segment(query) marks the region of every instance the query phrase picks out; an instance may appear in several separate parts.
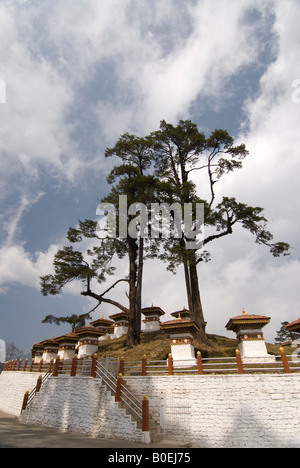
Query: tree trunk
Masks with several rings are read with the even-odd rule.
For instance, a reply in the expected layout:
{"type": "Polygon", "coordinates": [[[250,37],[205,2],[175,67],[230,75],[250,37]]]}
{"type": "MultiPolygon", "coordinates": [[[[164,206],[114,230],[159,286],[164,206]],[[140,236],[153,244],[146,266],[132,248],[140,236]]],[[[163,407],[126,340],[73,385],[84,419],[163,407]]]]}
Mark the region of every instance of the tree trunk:
{"type": "Polygon", "coordinates": [[[142,295],[142,288],[144,257],[144,239],[140,237],[139,242],[138,262],[137,275],[137,307],[136,311],[137,317],[137,332],[139,339],[138,343],[140,340],[141,327],[141,323],[142,295]]]}
{"type": "Polygon", "coordinates": [[[191,252],[188,262],[186,275],[188,275],[188,284],[186,279],[186,284],[189,285],[190,290],[188,292],[188,300],[191,305],[189,305],[191,317],[192,321],[193,319],[199,327],[199,331],[197,333],[197,339],[204,343],[208,343],[208,339],[206,334],[205,329],[206,324],[204,318],[203,311],[200,294],[198,277],[196,261],[195,253],[191,252]]]}
{"type": "Polygon", "coordinates": [[[192,296],[190,280],[188,263],[186,260],[183,262],[184,266],[185,279],[187,296],[188,305],[188,309],[193,317],[194,317],[193,311],[193,307],[192,296]]]}
{"type": "Polygon", "coordinates": [[[126,347],[131,348],[136,345],[140,343],[141,300],[140,296],[141,288],[138,279],[138,268],[137,263],[138,251],[138,247],[135,239],[129,237],[128,240],[129,268],[129,302],[128,325],[128,330],[126,339],[125,344],[126,347]]]}

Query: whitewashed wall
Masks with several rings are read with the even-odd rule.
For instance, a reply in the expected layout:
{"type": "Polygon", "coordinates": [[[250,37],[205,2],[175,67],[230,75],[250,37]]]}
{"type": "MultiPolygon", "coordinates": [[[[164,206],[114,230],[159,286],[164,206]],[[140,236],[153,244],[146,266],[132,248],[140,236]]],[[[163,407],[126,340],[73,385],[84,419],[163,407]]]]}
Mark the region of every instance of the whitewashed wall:
{"type": "MultiPolygon", "coordinates": [[[[164,439],[176,441],[198,447],[216,448],[221,447],[300,447],[300,374],[261,374],[249,375],[236,375],[126,377],[125,382],[141,400],[146,393],[149,398],[151,416],[159,426],[164,439]]],[[[30,406],[22,415],[22,420],[62,430],[79,431],[96,437],[119,438],[142,442],[142,433],[118,405],[101,384],[101,380],[91,378],[59,376],[50,378],[30,406]]],[[[13,414],[19,414],[23,399],[24,392],[35,386],[38,374],[26,372],[3,372],[0,376],[0,410],[13,414]]]]}
{"type": "Polygon", "coordinates": [[[25,411],[23,411],[20,419],[24,422],[40,425],[57,429],[61,431],[81,432],[93,437],[114,438],[141,442],[144,440],[142,431],[136,428],[136,423],[132,421],[130,416],[126,414],[124,409],[120,409],[114,398],[101,383],[101,379],[94,379],[90,377],[84,377],[78,376],[74,377],[62,376],[57,377],[50,377],[25,411]]]}
{"type": "Polygon", "coordinates": [[[35,387],[39,376],[44,374],[26,372],[8,371],[3,371],[0,376],[0,410],[13,415],[19,416],[22,406],[24,395],[27,390],[30,391],[35,387]]]}
{"type": "Polygon", "coordinates": [[[158,420],[165,438],[190,443],[194,446],[211,448],[226,447],[300,447],[300,374],[261,374],[245,375],[174,376],[148,377],[139,378],[135,377],[126,378],[127,385],[140,396],[147,393],[149,397],[151,414],[158,420]]]}

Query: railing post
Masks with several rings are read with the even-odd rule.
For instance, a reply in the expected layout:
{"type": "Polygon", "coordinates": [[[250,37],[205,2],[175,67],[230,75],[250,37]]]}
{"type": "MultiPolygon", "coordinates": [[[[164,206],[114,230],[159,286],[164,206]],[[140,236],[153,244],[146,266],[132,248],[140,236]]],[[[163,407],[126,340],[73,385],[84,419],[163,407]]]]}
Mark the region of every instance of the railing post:
{"type": "Polygon", "coordinates": [[[57,377],[58,376],[60,361],[60,356],[56,356],[58,357],[56,358],[53,372],[53,377],[57,377]]]}
{"type": "Polygon", "coordinates": [[[125,375],[124,374],[124,369],[125,363],[123,355],[120,359],[119,366],[119,374],[125,375]]]}
{"type": "Polygon", "coordinates": [[[30,365],[29,372],[32,372],[34,363],[34,358],[33,358],[30,365]]]}
{"type": "Polygon", "coordinates": [[[143,399],[142,406],[142,431],[148,431],[149,433],[149,400],[147,395],[145,395],[143,399]]]}
{"type": "Polygon", "coordinates": [[[23,370],[24,371],[25,371],[28,363],[28,358],[26,358],[24,363],[23,370]]]}
{"type": "Polygon", "coordinates": [[[168,358],[168,373],[169,375],[173,375],[173,360],[172,355],[173,354],[169,353],[168,358]]]}
{"type": "Polygon", "coordinates": [[[12,370],[15,371],[16,363],[17,363],[17,359],[15,359],[14,362],[12,370]]]}
{"type": "Polygon", "coordinates": [[[64,372],[64,358],[61,358],[60,360],[60,364],[58,369],[58,373],[63,374],[64,372]]]}
{"type": "Polygon", "coordinates": [[[116,402],[120,402],[121,400],[121,389],[122,385],[123,377],[121,373],[119,373],[119,375],[117,379],[116,391],[115,400],[116,402]]]}
{"type": "Polygon", "coordinates": [[[284,368],[284,372],[286,373],[290,373],[290,369],[286,355],[286,354],[283,348],[281,346],[280,349],[281,357],[284,368]]]}
{"type": "Polygon", "coordinates": [[[53,364],[54,359],[52,358],[51,357],[49,364],[47,372],[51,372],[53,364]]]}
{"type": "Polygon", "coordinates": [[[201,375],[203,375],[203,369],[202,358],[201,353],[199,350],[197,353],[197,357],[198,373],[201,375]]]}
{"type": "Polygon", "coordinates": [[[243,374],[244,373],[242,361],[240,354],[240,352],[237,348],[236,351],[236,359],[237,363],[238,371],[239,374],[243,374]]]}
{"type": "Polygon", "coordinates": [[[20,359],[18,364],[17,371],[21,370],[20,369],[21,363],[22,363],[22,359],[20,359]]]}
{"type": "Polygon", "coordinates": [[[147,375],[147,360],[146,355],[144,355],[142,361],[142,375],[145,376],[147,375]]]}
{"type": "Polygon", "coordinates": [[[37,380],[36,389],[35,388],[35,393],[38,393],[40,390],[42,383],[42,376],[40,375],[37,380]]]}
{"type": "Polygon", "coordinates": [[[29,391],[27,390],[24,395],[22,406],[21,412],[25,410],[27,406],[29,394],[29,391]]]}
{"type": "Polygon", "coordinates": [[[43,363],[43,359],[41,359],[39,363],[38,370],[38,372],[41,372],[42,367],[43,363]]]}
{"type": "Polygon", "coordinates": [[[76,376],[77,366],[77,357],[75,354],[72,361],[71,371],[70,376],[76,376]]]}
{"type": "Polygon", "coordinates": [[[91,367],[90,376],[94,378],[96,377],[97,358],[97,354],[95,353],[92,358],[91,367]]]}

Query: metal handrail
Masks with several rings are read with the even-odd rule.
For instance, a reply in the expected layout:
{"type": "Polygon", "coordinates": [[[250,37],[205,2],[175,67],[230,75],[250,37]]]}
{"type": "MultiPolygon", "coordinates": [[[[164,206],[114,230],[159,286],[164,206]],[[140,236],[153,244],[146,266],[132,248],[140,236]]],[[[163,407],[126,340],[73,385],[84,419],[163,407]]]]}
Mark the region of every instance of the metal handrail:
{"type": "MultiPolygon", "coordinates": [[[[138,361],[128,361],[126,363],[122,357],[122,369],[120,372],[124,375],[141,375],[148,374],[162,374],[169,370],[167,360],[149,360],[145,359],[138,361]]],[[[37,361],[36,363],[33,358],[30,365],[27,359],[22,364],[22,359],[16,360],[6,362],[3,370],[16,372],[23,371],[41,373],[46,373],[51,372],[54,365],[53,359],[49,362],[37,361]]],[[[229,371],[236,372],[235,368],[228,368],[236,365],[236,357],[201,357],[201,360],[200,364],[205,374],[215,369],[220,372],[229,371]],[[227,363],[227,367],[225,370],[225,363],[227,363]],[[224,365],[223,369],[220,368],[224,365]]],[[[266,372],[269,370],[276,370],[278,365],[278,370],[282,369],[281,364],[283,364],[282,355],[274,355],[275,363],[260,363],[260,357],[257,357],[257,363],[255,363],[255,357],[252,358],[254,362],[250,363],[243,362],[244,371],[257,371],[266,372]]],[[[91,367],[91,359],[78,359],[76,373],[82,375],[89,375],[91,367]]],[[[285,367],[288,363],[291,372],[300,371],[300,361],[294,361],[295,353],[289,355],[285,355],[285,367]]],[[[68,374],[72,365],[72,360],[63,361],[62,358],[56,371],[60,374],[68,374]]],[[[179,367],[178,364],[174,366],[175,373],[184,373],[197,372],[197,364],[192,366],[188,365],[179,367]]],[[[117,369],[117,364],[121,361],[117,358],[98,358],[98,363],[103,362],[108,363],[113,361],[114,368],[117,369]]],[[[180,359],[181,363],[184,363],[185,359],[180,359]]],[[[104,366],[108,372],[108,365],[104,366]]]]}
{"type": "MultiPolygon", "coordinates": [[[[37,383],[36,386],[29,392],[27,400],[26,406],[27,408],[29,404],[33,399],[37,392],[37,383]]],[[[40,391],[40,389],[52,374],[51,370],[50,372],[48,372],[42,376],[41,383],[39,389],[40,391]]]]}
{"type": "MultiPolygon", "coordinates": [[[[221,357],[201,357],[201,363],[204,373],[204,374],[219,373],[234,373],[239,372],[237,365],[236,357],[221,357]]],[[[271,355],[275,358],[275,362],[260,362],[261,358],[260,356],[252,358],[254,362],[244,362],[242,363],[244,373],[250,373],[254,371],[258,372],[279,371],[285,372],[282,359],[282,355],[271,355]]],[[[145,375],[166,374],[168,367],[168,361],[166,360],[150,361],[146,360],[146,364],[144,368],[145,375]]],[[[136,361],[132,362],[124,362],[123,365],[125,375],[143,375],[143,361],[136,361]]],[[[180,359],[180,364],[174,365],[174,373],[179,374],[199,373],[199,369],[197,364],[185,366],[184,362],[190,362],[190,359],[180,359]]],[[[286,355],[289,365],[291,373],[299,371],[300,369],[298,362],[293,361],[293,355],[286,355]]]]}
{"type": "MultiPolygon", "coordinates": [[[[128,388],[122,383],[121,388],[122,389],[120,397],[121,400],[129,409],[135,413],[138,418],[142,420],[142,404],[136,396],[130,392],[128,388]]],[[[117,381],[116,377],[111,374],[98,360],[96,367],[96,375],[102,379],[103,381],[114,394],[116,393],[117,385],[117,381]]]]}

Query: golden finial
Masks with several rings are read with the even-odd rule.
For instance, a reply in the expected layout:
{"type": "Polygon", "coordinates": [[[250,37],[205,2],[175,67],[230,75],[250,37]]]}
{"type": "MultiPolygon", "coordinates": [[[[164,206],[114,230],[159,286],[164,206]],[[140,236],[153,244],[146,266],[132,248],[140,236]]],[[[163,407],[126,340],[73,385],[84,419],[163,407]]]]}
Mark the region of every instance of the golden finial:
{"type": "Polygon", "coordinates": [[[181,316],[179,311],[177,319],[179,319],[177,320],[181,319],[181,316]]]}
{"type": "Polygon", "coordinates": [[[245,309],[243,307],[242,311],[243,315],[246,315],[245,309]]]}

